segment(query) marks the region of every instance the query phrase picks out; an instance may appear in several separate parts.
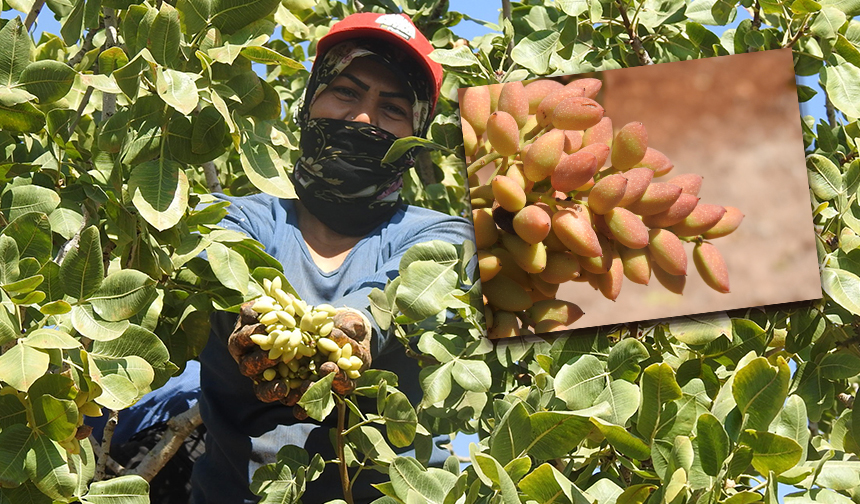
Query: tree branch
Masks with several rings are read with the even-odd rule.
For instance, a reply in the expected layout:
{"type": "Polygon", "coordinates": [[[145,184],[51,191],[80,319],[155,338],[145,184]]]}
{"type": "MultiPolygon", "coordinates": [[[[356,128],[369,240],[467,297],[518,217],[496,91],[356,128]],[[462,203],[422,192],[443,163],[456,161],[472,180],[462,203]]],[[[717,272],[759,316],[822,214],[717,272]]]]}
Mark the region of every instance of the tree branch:
{"type": "MultiPolygon", "coordinates": [[[[761,26],[761,9],[760,5],[759,0],[756,0],[754,6],[753,17],[751,31],[759,31],[761,26]]],[[[747,52],[756,52],[758,49],[752,46],[748,46],[747,52]]]]}
{"type": "Polygon", "coordinates": [[[93,86],[88,86],[81,101],[77,110],[75,118],[69,126],[69,135],[73,134],[78,124],[91,97],[94,90],[93,86]]]}
{"type": "Polygon", "coordinates": [[[196,428],[202,424],[202,420],[199,409],[199,404],[195,404],[187,411],[170,419],[167,423],[168,427],[160,441],[148,452],[141,462],[135,469],[126,472],[126,474],[134,474],[140,476],[150,482],[176,453],[182,445],[185,440],[196,428]]]}
{"type": "MultiPolygon", "coordinates": [[[[807,14],[804,19],[803,22],[798,30],[792,38],[782,46],[785,47],[793,47],[796,42],[803,36],[806,31],[808,27],[807,25],[810,18],[812,14],[807,14]]],[[[788,35],[789,31],[787,28],[786,35],[788,35]]]]}
{"type": "Polygon", "coordinates": [[[211,193],[223,191],[222,187],[218,178],[218,174],[215,166],[213,162],[210,161],[202,164],[204,174],[206,179],[207,187],[211,193]]]}
{"type": "Polygon", "coordinates": [[[29,32],[32,26],[35,22],[40,12],[44,5],[46,0],[36,0],[28,13],[24,23],[27,31],[29,32]]]}
{"type": "Polygon", "coordinates": [[[98,457],[97,464],[93,481],[100,481],[104,479],[105,475],[105,469],[109,455],[112,438],[118,419],[118,412],[115,410],[109,410],[109,417],[103,433],[103,440],[101,446],[101,456],[98,457]]]}
{"type": "Polygon", "coordinates": [[[624,0],[616,0],[616,3],[619,9],[625,28],[630,39],[630,43],[639,60],[641,66],[652,65],[655,64],[644,47],[641,40],[635,32],[631,23],[627,15],[626,8],[624,5],[624,0]]]}
{"type": "MultiPolygon", "coordinates": [[[[126,469],[109,455],[105,457],[106,461],[106,468],[111,470],[115,475],[121,475],[126,469]]],[[[90,433],[89,439],[95,456],[100,460],[103,456],[103,451],[101,446],[90,433]]]]}
{"type": "MultiPolygon", "coordinates": [[[[106,37],[102,51],[109,49],[117,45],[117,21],[114,9],[109,7],[104,7],[103,9],[106,37]]],[[[107,120],[116,113],[116,95],[112,93],[103,93],[103,101],[102,108],[103,120],[107,120]]]]}
{"type": "Polygon", "coordinates": [[[83,43],[80,50],[69,60],[67,64],[71,67],[75,66],[82,61],[87,52],[89,52],[93,47],[93,40],[98,30],[89,30],[86,35],[83,43]]]}
{"type": "Polygon", "coordinates": [[[491,152],[480,158],[471,164],[467,169],[468,177],[476,173],[481,169],[502,156],[497,152],[491,152]]]}
{"type": "Polygon", "coordinates": [[[825,96],[825,104],[828,122],[830,127],[835,127],[837,123],[836,117],[835,108],[827,93],[826,89],[823,89],[825,96]]]}
{"type": "Polygon", "coordinates": [[[339,470],[344,499],[349,504],[354,504],[353,498],[351,490],[347,464],[345,458],[344,442],[344,437],[346,410],[346,403],[341,399],[337,397],[338,423],[336,435],[336,444],[339,470]]]}

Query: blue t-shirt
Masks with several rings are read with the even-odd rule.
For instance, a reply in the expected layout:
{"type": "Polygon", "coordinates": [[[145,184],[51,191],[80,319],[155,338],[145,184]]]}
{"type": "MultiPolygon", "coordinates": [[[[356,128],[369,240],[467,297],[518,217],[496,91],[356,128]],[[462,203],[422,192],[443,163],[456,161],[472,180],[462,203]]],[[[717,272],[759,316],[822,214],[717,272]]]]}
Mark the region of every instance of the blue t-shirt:
{"type": "MultiPolygon", "coordinates": [[[[241,375],[227,348],[227,339],[235,324],[236,314],[215,312],[209,340],[201,355],[201,414],[207,429],[206,452],[195,464],[192,480],[194,504],[255,502],[259,499],[250,492],[249,483],[257,467],[274,462],[278,449],[289,444],[300,446],[312,456],[319,452],[327,461],[335,458],[328,431],[337,424],[334,413],[321,424],[313,420],[297,421],[292,414],[292,408],[279,403],[267,404],[256,399],[251,380],[241,375]]],[[[405,205],[389,220],[361,239],[349,253],[340,267],[332,272],[322,272],[314,262],[298,228],[293,201],[259,194],[245,197],[218,197],[232,203],[221,225],[244,233],[263,244],[267,252],[283,264],[286,278],[305,301],[313,305],[328,303],[338,307],[347,306],[364,311],[370,320],[368,295],[374,287],[384,288],[386,280],[396,278],[401,257],[413,245],[434,239],[456,244],[475,239],[473,229],[465,219],[445,215],[435,211],[405,205]]],[[[415,406],[420,400],[419,368],[415,360],[406,356],[401,343],[374,328],[373,368],[390,370],[398,374],[399,387],[415,406]]],[[[336,466],[329,463],[318,481],[310,482],[302,500],[306,504],[323,503],[343,496],[336,466]]],[[[368,502],[381,495],[368,484],[387,480],[386,476],[365,469],[354,489],[355,502],[368,502]]],[[[443,461],[447,453],[437,448],[436,462],[443,461]]],[[[375,401],[369,401],[365,411],[376,412],[375,401]]]]}

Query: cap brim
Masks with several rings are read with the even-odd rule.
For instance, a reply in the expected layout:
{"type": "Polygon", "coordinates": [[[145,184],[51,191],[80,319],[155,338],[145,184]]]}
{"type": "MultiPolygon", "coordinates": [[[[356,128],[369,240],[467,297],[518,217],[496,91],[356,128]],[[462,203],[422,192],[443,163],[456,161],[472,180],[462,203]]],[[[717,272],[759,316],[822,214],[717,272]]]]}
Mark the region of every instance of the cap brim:
{"type": "Polygon", "coordinates": [[[327,53],[330,49],[339,43],[348,40],[360,38],[365,38],[381,40],[389,42],[401,49],[419,63],[420,67],[424,70],[428,79],[432,86],[435,81],[435,74],[428,61],[429,56],[421,53],[400,36],[387,30],[380,28],[369,28],[364,26],[345,29],[336,33],[326,35],[320,41],[317,47],[317,56],[327,53]]]}

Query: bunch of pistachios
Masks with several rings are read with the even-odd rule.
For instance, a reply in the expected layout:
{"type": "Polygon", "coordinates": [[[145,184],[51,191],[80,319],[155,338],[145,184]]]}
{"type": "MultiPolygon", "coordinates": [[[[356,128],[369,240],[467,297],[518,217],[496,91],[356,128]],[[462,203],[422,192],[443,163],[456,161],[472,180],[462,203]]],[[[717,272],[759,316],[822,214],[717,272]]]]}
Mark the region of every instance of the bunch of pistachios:
{"type": "Polygon", "coordinates": [[[251,334],[250,339],[263,350],[268,352],[268,359],[279,361],[277,366],[265,369],[262,374],[263,381],[271,381],[279,378],[286,381],[291,389],[299,388],[304,380],[314,380],[320,376],[319,369],[326,361],[334,363],[351,379],[358,378],[364,362],[355,354],[351,342],[340,343],[329,337],[335,326],[334,317],[338,310],[329,304],[312,306],[283,290],[281,278],[276,276],[273,280],[263,279],[264,294],[252,306],[252,310],[259,314],[258,321],[265,326],[266,334],[251,334]]]}

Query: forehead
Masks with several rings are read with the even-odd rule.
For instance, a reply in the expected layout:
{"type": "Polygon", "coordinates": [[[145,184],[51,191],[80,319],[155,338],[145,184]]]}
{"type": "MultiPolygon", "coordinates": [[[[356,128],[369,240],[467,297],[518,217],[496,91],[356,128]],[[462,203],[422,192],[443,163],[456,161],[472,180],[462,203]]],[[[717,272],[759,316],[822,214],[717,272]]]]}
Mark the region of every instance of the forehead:
{"type": "Polygon", "coordinates": [[[361,57],[355,59],[339,74],[337,78],[347,78],[352,77],[357,79],[366,85],[380,92],[400,94],[407,96],[411,94],[408,86],[406,82],[386,65],[369,57],[361,57]]]}

